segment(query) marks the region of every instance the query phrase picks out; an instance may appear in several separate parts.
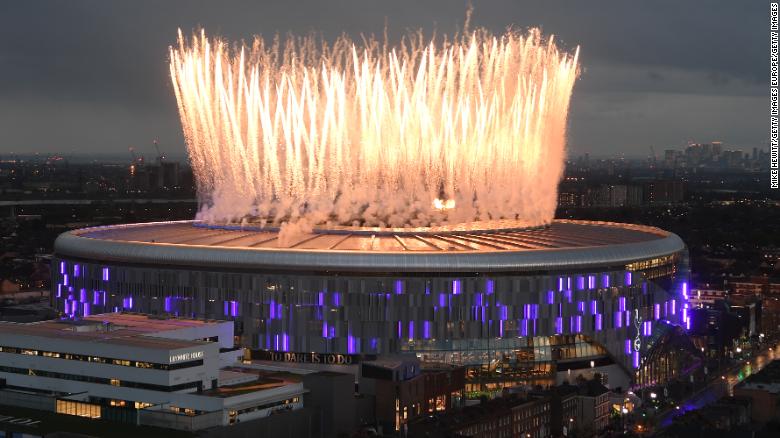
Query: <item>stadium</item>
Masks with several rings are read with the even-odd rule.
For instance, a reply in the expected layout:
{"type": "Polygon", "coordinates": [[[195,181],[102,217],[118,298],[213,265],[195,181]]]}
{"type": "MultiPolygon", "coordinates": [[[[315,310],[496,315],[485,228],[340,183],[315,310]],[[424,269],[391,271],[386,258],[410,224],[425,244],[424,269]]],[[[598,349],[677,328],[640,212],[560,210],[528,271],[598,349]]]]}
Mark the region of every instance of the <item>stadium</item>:
{"type": "Polygon", "coordinates": [[[278,227],[216,226],[194,221],[116,225],[75,230],[62,234],[55,243],[52,302],[57,309],[71,318],[112,311],[137,312],[160,316],[234,320],[239,343],[252,351],[252,357],[289,362],[352,364],[389,355],[414,353],[424,362],[464,365],[472,390],[491,390],[519,382],[559,382],[575,373],[600,372],[615,386],[664,381],[686,370],[697,354],[680,333],[690,321],[687,301],[688,258],[686,246],[677,235],[653,227],[613,223],[557,220],[546,226],[526,227],[515,221],[499,221],[416,228],[325,227],[282,236],[278,227]]]}

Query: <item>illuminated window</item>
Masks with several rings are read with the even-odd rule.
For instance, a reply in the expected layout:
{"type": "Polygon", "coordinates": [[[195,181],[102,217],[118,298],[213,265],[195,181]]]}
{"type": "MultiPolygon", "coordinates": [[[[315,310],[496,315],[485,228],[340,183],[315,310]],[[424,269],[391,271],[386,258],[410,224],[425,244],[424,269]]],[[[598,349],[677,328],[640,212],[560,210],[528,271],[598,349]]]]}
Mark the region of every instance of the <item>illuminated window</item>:
{"type": "Polygon", "coordinates": [[[117,379],[110,379],[110,384],[113,386],[121,386],[121,381],[117,379]]]}

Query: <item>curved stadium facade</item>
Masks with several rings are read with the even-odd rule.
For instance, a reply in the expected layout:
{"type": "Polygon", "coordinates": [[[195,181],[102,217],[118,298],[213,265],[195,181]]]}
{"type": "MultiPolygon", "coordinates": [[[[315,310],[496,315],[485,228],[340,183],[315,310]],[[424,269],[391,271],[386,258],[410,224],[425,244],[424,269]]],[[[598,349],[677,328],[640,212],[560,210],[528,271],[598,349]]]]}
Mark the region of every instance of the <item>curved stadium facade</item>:
{"type": "Polygon", "coordinates": [[[581,369],[617,370],[625,381],[666,379],[678,371],[680,358],[656,352],[668,335],[689,323],[687,304],[687,250],[680,237],[656,228],[623,224],[558,220],[546,227],[530,229],[510,221],[412,229],[377,229],[353,227],[334,227],[288,236],[272,228],[212,227],[196,222],[169,222],[98,227],[66,232],[56,240],[52,299],[57,309],[73,317],[118,310],[162,315],[234,320],[241,344],[268,358],[310,353],[337,354],[351,362],[395,353],[415,353],[425,362],[440,362],[465,365],[472,382],[479,381],[482,388],[513,382],[551,379],[581,369]],[[658,358],[656,364],[647,363],[648,357],[658,358]]]}

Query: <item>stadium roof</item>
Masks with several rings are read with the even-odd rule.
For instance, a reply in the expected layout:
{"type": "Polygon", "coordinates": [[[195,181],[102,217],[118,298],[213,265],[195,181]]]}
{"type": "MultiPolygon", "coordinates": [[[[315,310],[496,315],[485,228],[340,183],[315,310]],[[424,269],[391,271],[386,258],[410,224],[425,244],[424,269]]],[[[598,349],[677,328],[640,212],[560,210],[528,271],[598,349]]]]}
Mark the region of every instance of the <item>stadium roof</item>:
{"type": "Polygon", "coordinates": [[[214,227],[191,221],[106,226],[76,230],[62,234],[55,243],[55,254],[59,256],[117,263],[160,264],[173,266],[320,271],[439,272],[521,271],[584,268],[589,266],[620,265],[635,261],[673,254],[684,249],[684,244],[678,236],[653,227],[613,223],[557,220],[549,226],[531,229],[509,221],[467,224],[463,226],[405,229],[383,229],[335,227],[305,231],[281,232],[276,228],[232,227],[214,227]]]}

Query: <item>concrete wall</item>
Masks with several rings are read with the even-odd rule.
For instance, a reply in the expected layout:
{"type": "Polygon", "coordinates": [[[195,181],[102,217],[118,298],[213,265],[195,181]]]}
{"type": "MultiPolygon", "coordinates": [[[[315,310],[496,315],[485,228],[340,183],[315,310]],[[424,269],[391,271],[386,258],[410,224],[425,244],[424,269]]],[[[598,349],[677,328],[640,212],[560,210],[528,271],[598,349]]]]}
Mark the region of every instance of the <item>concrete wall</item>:
{"type": "Polygon", "coordinates": [[[0,405],[5,405],[54,412],[56,408],[56,396],[53,395],[29,393],[9,390],[0,390],[0,405]]]}
{"type": "Polygon", "coordinates": [[[357,409],[354,391],[354,376],[350,374],[340,374],[324,372],[309,374],[303,377],[304,386],[309,392],[304,395],[304,406],[321,410],[322,416],[323,433],[325,437],[337,436],[340,432],[350,434],[356,430],[358,425],[356,417],[357,409]]]}

